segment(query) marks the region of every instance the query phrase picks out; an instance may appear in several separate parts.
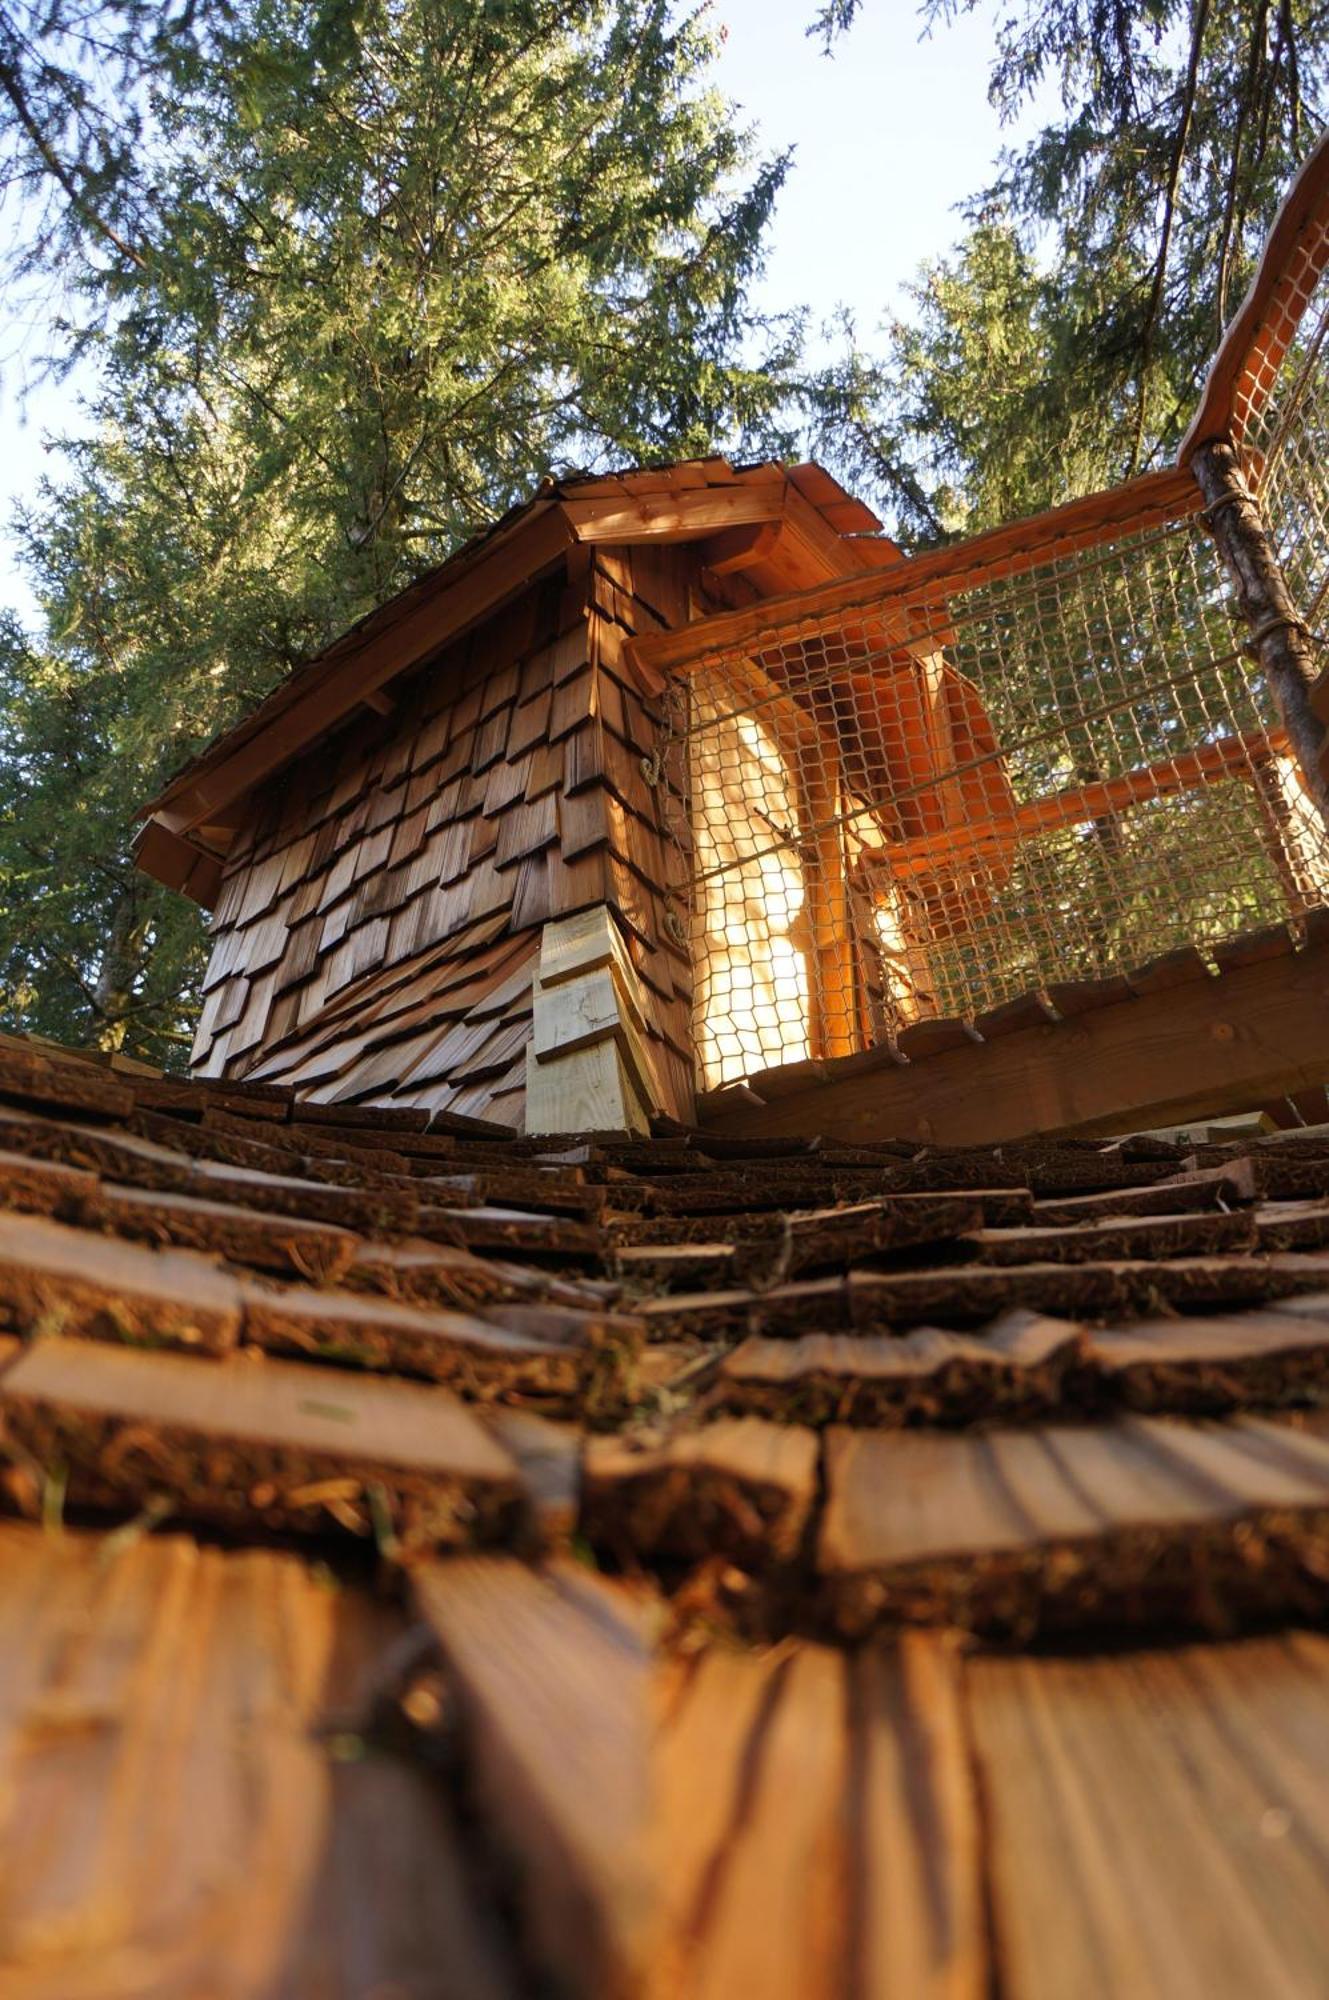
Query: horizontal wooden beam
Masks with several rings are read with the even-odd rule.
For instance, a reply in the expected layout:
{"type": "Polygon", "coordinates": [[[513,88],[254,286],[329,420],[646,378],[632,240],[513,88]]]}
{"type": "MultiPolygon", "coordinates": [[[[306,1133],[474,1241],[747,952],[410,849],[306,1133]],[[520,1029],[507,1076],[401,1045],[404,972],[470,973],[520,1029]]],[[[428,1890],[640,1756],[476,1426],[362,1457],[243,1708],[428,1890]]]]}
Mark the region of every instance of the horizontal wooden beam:
{"type": "Polygon", "coordinates": [[[694,540],[726,528],[775,520],[784,512],[788,487],[783,475],[768,480],[745,482],[688,492],[666,491],[647,495],[563,500],[560,509],[578,541],[622,545],[642,541],[694,540]]]}
{"type": "MultiPolygon", "coordinates": [[[[899,842],[885,842],[882,849],[895,875],[931,874],[943,863],[954,866],[990,854],[1007,855],[1012,845],[1061,826],[1082,824],[1154,798],[1169,796],[1232,776],[1252,777],[1254,761],[1288,751],[1288,739],[1285,730],[1247,732],[1217,739],[1148,767],[1022,803],[1011,814],[979,819],[899,842]]],[[[938,788],[948,780],[948,772],[938,774],[938,788]]]]}
{"type": "Polygon", "coordinates": [[[1078,549],[1106,542],[1120,535],[1192,516],[1203,503],[1189,472],[1178,468],[1149,473],[1129,483],[910,560],[666,631],[637,638],[627,650],[637,667],[649,676],[683,672],[710,657],[775,644],[784,629],[806,634],[835,628],[851,613],[863,614],[927,602],[941,609],[954,594],[1034,567],[1078,549]]]}
{"type": "Polygon", "coordinates": [[[861,1056],[824,1064],[824,1081],[766,1104],[750,1095],[705,1116],[706,1129],[734,1137],[819,1135],[856,1141],[901,1138],[945,1144],[987,1144],[1039,1134],[1119,1131],[1234,1111],[1329,1079],[1329,942],[1316,942],[1299,951],[1124,999],[1069,1019],[1023,1028],[988,1042],[970,1041],[903,1066],[882,1050],[880,1067],[861,1056]]]}

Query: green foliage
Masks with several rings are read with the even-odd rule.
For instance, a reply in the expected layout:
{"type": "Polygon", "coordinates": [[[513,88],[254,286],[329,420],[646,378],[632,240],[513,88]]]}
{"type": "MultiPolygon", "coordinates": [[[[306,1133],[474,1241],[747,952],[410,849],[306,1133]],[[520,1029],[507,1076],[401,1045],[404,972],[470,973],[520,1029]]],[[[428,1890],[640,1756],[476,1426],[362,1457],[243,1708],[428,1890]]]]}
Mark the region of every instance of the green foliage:
{"type": "Polygon", "coordinates": [[[10,702],[0,784],[0,1009],[25,1027],[162,1056],[186,1038],[200,949],[198,922],[131,872],[126,845],[132,811],[173,768],[295,665],[555,470],[685,455],[721,444],[778,452],[791,442],[778,420],[800,327],[755,319],[745,300],[785,161],[758,160],[706,79],[712,51],[704,22],[650,0],[239,0],[197,34],[184,13],[154,39],[133,9],[99,10],[142,59],[123,131],[94,139],[77,201],[64,195],[49,253],[77,239],[89,252],[69,301],[70,350],[97,366],[89,435],[69,448],[70,473],[21,524],[24,552],[48,620],[40,642],[9,629],[0,656],[10,702]]]}
{"type": "MultiPolygon", "coordinates": [[[[849,410],[856,460],[896,509],[904,534],[930,542],[1045,506],[1169,460],[1183,432],[1224,325],[1239,301],[1279,200],[1322,126],[1329,75],[1329,21],[1313,0],[1053,0],[1024,0],[998,14],[990,98],[1004,118],[1052,98],[1058,110],[1031,141],[1004,155],[996,180],[965,204],[966,232],[956,251],[926,269],[914,291],[912,317],[887,329],[887,352],[874,361],[851,339],[833,377],[849,410]]],[[[924,25],[939,31],[958,14],[986,10],[983,0],[923,0],[924,25]]],[[[843,30],[857,8],[845,4],[816,24],[843,30]]]]}
{"type": "MultiPolygon", "coordinates": [[[[0,181],[15,245],[0,261],[12,292],[58,304],[49,364],[85,362],[95,383],[83,435],[19,529],[45,621],[41,635],[0,628],[0,1017],[32,1029],[168,1058],[185,1045],[203,942],[195,913],[133,873],[126,843],[132,812],[170,770],[362,612],[404,584],[549,473],[723,448],[777,453],[808,442],[862,492],[881,495],[905,538],[932,543],[1054,502],[1168,458],[1281,192],[1320,121],[1329,38],[1321,9],[1301,0],[1018,0],[998,13],[993,99],[1005,115],[1052,91],[1060,109],[967,207],[963,241],[920,276],[909,313],[874,352],[845,324],[841,357],[814,380],[801,371],[802,315],[763,320],[748,302],[786,158],[760,159],[710,85],[707,20],[658,0],[75,0],[0,0],[0,181]]],[[[858,0],[829,0],[812,29],[837,48],[858,0]]],[[[924,0],[923,22],[937,31],[980,0],[924,0]]]]}

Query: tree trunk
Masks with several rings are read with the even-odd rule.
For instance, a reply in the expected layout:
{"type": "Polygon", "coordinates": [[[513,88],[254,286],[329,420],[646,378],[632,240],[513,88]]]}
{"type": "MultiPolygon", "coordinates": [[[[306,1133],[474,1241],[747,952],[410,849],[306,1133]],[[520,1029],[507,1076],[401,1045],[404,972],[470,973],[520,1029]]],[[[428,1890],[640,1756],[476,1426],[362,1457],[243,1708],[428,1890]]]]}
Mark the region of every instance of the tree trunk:
{"type": "Polygon", "coordinates": [[[112,907],[108,936],[93,992],[96,1047],[109,1053],[121,1050],[126,1037],[137,981],[142,972],[147,924],[140,911],[140,895],[136,883],[123,884],[112,907]]]}
{"type": "Polygon", "coordinates": [[[1235,448],[1225,439],[1199,446],[1190,463],[1207,505],[1206,513],[1212,535],[1236,587],[1238,604],[1251,631],[1254,654],[1270,685],[1282,721],[1306,781],[1307,793],[1329,826],[1329,787],[1319,762],[1326,732],[1311,703],[1318,672],[1310,637],[1290,593],[1259,506],[1247,487],[1235,448]]]}

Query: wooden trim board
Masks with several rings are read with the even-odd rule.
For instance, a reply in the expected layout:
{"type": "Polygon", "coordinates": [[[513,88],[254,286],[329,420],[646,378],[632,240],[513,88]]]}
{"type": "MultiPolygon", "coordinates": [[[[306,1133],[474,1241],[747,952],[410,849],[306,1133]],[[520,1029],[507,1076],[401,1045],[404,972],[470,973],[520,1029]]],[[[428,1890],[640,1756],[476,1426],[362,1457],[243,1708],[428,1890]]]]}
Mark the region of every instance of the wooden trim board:
{"type": "Polygon", "coordinates": [[[802,636],[837,628],[849,612],[867,613],[929,601],[940,606],[962,591],[1032,568],[1072,551],[1193,515],[1203,504],[1198,488],[1184,467],[1148,473],[1125,484],[891,566],[632,640],[626,650],[635,667],[648,678],[689,671],[709,658],[773,644],[787,631],[802,636]]]}
{"type": "MultiPolygon", "coordinates": [[[[1320,224],[1329,201],[1329,134],[1321,138],[1289,188],[1276,217],[1251,286],[1235,318],[1231,321],[1208,374],[1199,406],[1180,446],[1179,463],[1186,466],[1201,444],[1231,435],[1239,382],[1244,376],[1253,382],[1260,369],[1271,383],[1295,334],[1299,319],[1291,310],[1296,295],[1287,284],[1288,269],[1304,235],[1320,224]]],[[[1307,296],[1306,274],[1302,274],[1302,293],[1307,296]]]]}
{"type": "Polygon", "coordinates": [[[525,1130],[532,1133],[599,1131],[647,1131],[650,1115],[662,1107],[661,1093],[645,1041],[642,1002],[637,977],[608,906],[602,905],[548,925],[542,931],[540,961],[534,984],[532,1036],[527,1050],[525,1130]]]}
{"type": "Polygon", "coordinates": [[[769,1104],[747,1089],[732,1106],[700,1107],[707,1130],[735,1137],[818,1135],[859,1141],[899,1137],[943,1144],[987,1144],[1039,1134],[1108,1132],[1225,1113],[1329,1079],[1329,944],[1326,940],[1289,954],[1114,1002],[1089,1013],[1018,1030],[991,1041],[970,1041],[903,1066],[882,1052],[882,1067],[865,1069],[863,1056],[847,1058],[845,1075],[837,1079],[835,1062],[825,1064],[825,1080],[769,1104]]]}
{"type": "Polygon", "coordinates": [[[172,803],[196,825],[262,781],[312,738],[333,726],[383,683],[421,661],[489,614],[503,599],[558,559],[573,538],[566,522],[556,509],[532,522],[521,548],[521,565],[516,570],[506,541],[481,560],[445,594],[427,597],[415,610],[311,680],[309,689],[220,764],[184,773],[156,805],[172,803]]]}

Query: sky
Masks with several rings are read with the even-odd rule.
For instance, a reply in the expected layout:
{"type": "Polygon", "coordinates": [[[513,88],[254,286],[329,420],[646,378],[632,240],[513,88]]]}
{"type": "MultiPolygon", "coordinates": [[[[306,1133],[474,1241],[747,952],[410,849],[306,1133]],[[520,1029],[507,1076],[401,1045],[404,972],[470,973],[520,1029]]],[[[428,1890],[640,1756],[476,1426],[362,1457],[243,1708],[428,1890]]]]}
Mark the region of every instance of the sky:
{"type": "Polygon", "coordinates": [[[945,251],[962,231],[956,205],[989,182],[999,150],[1019,135],[1003,129],[987,100],[994,8],[984,5],[924,38],[914,0],[864,0],[859,16],[828,57],[804,31],[820,0],[713,0],[712,13],[726,30],[717,81],[741,107],[767,150],[795,146],[795,164],[777,209],[763,303],[772,306],[807,302],[820,314],[845,303],[868,333],[885,313],[905,308],[904,288],[925,261],[945,251]]]}
{"type": "MultiPolygon", "coordinates": [[[[906,309],[904,289],[924,261],[945,251],[961,231],[955,205],[987,182],[1000,147],[1011,139],[986,101],[993,9],[983,6],[925,39],[913,0],[865,0],[859,18],[829,59],[804,31],[820,0],[712,0],[712,12],[725,31],[716,82],[738,104],[766,152],[795,147],[795,164],[776,213],[761,304],[771,310],[806,302],[820,319],[847,305],[866,336],[885,315],[906,309]]],[[[0,305],[0,525],[8,521],[14,505],[33,496],[43,471],[57,469],[44,447],[46,436],[78,424],[71,387],[22,392],[41,331],[7,323],[0,305]]],[[[0,600],[31,620],[33,604],[6,540],[0,536],[0,600]]]]}

